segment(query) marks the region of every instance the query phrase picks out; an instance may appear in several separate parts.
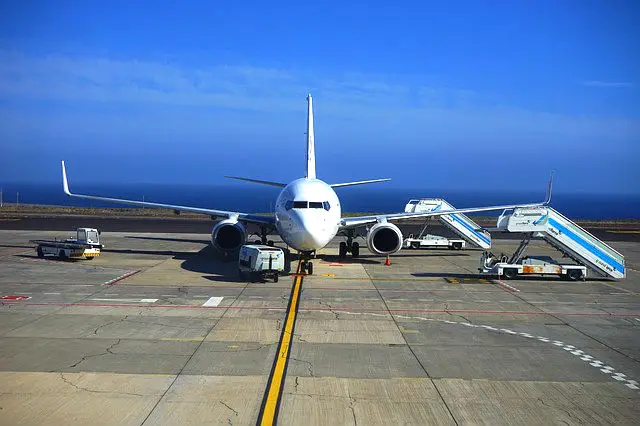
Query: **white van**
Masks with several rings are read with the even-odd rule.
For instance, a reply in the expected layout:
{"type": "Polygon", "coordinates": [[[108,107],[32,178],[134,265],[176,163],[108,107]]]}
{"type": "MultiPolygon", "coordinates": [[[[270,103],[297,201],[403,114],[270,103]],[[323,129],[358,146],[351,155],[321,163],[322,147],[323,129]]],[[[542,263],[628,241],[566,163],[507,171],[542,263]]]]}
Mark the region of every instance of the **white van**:
{"type": "Polygon", "coordinates": [[[243,245],[240,249],[238,264],[239,275],[243,279],[249,278],[252,281],[258,279],[263,282],[267,277],[272,278],[274,282],[278,282],[279,273],[285,270],[285,255],[282,249],[266,245],[253,244],[249,245],[243,245]]]}

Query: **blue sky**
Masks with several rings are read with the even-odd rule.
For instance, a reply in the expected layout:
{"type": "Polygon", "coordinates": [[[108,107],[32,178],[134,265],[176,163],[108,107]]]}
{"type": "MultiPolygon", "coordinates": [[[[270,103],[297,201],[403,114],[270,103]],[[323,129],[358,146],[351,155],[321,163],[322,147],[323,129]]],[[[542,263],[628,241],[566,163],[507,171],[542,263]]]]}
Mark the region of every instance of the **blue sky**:
{"type": "Polygon", "coordinates": [[[457,189],[542,189],[551,168],[556,170],[558,192],[640,192],[640,56],[638,52],[640,4],[634,1],[546,1],[368,2],[52,1],[4,1],[0,6],[0,181],[59,181],[59,159],[66,159],[74,181],[98,182],[221,183],[226,173],[286,182],[304,173],[305,94],[311,90],[315,100],[318,176],[331,182],[392,176],[394,186],[457,189]]]}

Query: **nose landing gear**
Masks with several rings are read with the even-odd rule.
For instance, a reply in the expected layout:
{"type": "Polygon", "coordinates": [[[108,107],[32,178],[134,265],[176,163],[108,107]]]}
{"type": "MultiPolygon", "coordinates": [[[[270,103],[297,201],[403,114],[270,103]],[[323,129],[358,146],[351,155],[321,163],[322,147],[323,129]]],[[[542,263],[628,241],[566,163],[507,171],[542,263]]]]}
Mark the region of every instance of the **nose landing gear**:
{"type": "Polygon", "coordinates": [[[313,275],[313,263],[311,262],[311,258],[315,256],[315,252],[302,252],[300,256],[302,263],[300,272],[302,273],[306,272],[307,275],[313,275]]]}

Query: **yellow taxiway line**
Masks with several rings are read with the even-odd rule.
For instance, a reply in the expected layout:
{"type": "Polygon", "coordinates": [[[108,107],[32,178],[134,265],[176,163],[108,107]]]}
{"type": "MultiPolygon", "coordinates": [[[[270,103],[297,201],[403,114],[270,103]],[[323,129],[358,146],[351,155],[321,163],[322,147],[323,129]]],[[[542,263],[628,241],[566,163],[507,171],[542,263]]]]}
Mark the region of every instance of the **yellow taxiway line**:
{"type": "Polygon", "coordinates": [[[286,316],[285,325],[281,335],[274,363],[267,385],[267,389],[262,404],[257,424],[263,426],[270,426],[276,423],[289,356],[291,344],[298,308],[303,277],[301,273],[304,264],[304,260],[300,260],[295,276],[286,316]]]}

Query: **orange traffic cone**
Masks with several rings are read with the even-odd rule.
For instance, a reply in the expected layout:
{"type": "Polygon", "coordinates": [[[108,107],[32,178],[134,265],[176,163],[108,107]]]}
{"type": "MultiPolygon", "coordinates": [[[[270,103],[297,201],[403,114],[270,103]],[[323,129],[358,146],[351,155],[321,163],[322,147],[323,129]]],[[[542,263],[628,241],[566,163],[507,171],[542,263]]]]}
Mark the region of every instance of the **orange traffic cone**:
{"type": "Polygon", "coordinates": [[[384,265],[385,263],[385,266],[390,266],[391,264],[390,260],[390,256],[388,254],[386,258],[384,265]]]}

